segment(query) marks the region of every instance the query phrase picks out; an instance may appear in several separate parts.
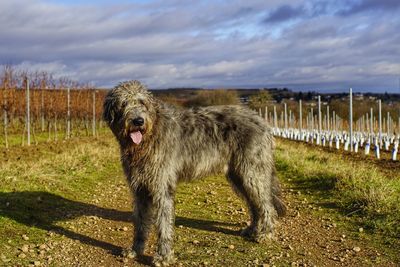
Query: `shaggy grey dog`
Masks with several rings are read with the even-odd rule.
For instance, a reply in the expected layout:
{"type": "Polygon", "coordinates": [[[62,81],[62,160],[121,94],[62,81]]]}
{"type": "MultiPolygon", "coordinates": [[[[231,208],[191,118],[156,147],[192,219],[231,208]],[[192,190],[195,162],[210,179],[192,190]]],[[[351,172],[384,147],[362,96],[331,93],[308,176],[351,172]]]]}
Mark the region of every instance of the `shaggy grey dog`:
{"type": "Polygon", "coordinates": [[[227,178],[236,192],[246,201],[251,215],[251,225],[242,231],[243,235],[257,242],[261,242],[273,233],[276,217],[285,213],[285,207],[280,198],[280,188],[275,173],[273,154],[274,142],[270,129],[263,119],[245,107],[239,106],[222,106],[188,109],[180,109],[172,107],[155,99],[139,81],[128,81],[118,85],[108,93],[104,105],[104,117],[120,145],[122,166],[134,198],[134,242],[131,250],[127,256],[132,257],[143,254],[151,224],[155,224],[158,238],[157,251],[154,261],[155,266],[165,266],[173,262],[174,197],[178,181],[188,181],[214,174],[225,172],[227,178]]]}

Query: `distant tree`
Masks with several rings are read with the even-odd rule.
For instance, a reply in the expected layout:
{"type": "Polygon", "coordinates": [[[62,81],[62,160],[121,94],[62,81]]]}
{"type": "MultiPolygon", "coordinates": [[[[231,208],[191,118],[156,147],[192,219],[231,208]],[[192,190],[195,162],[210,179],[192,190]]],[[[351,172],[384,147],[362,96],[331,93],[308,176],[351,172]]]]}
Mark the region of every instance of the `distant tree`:
{"type": "Polygon", "coordinates": [[[303,97],[303,92],[301,91],[297,94],[296,95],[296,99],[297,101],[302,100],[304,96],[303,97]]]}
{"type": "Polygon", "coordinates": [[[383,98],[384,101],[386,101],[390,100],[391,96],[390,98],[389,94],[385,91],[383,98]]]}
{"type": "Polygon", "coordinates": [[[259,93],[251,96],[249,100],[249,104],[250,108],[255,109],[257,109],[265,107],[267,104],[272,98],[268,91],[267,91],[264,90],[259,93]]]}

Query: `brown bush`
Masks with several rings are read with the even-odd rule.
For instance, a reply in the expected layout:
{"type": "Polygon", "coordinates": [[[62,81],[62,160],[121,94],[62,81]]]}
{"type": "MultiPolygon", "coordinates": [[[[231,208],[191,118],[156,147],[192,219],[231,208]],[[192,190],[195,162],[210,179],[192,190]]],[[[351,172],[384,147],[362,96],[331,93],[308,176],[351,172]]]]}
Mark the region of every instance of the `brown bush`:
{"type": "Polygon", "coordinates": [[[198,90],[197,95],[190,99],[185,103],[185,106],[193,107],[196,106],[204,106],[225,105],[238,104],[240,103],[239,98],[237,92],[233,90],[215,89],[213,90],[198,90]]]}

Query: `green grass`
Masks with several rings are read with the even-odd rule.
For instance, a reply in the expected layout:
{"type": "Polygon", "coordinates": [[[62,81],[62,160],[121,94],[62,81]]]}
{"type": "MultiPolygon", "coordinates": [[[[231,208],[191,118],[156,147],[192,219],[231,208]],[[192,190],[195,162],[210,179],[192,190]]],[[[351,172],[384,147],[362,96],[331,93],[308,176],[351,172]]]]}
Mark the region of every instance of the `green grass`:
{"type": "Polygon", "coordinates": [[[61,148],[52,150],[45,146],[37,150],[33,146],[26,150],[19,150],[21,159],[17,161],[13,159],[6,161],[0,162],[0,253],[6,258],[14,258],[13,264],[28,264],[27,260],[15,258],[16,248],[21,247],[26,241],[22,239],[22,235],[28,235],[30,243],[39,244],[44,242],[49,230],[63,230],[57,227],[58,222],[67,220],[69,216],[73,216],[85,208],[90,208],[90,204],[85,204],[91,201],[94,188],[98,187],[98,184],[121,172],[118,161],[118,150],[111,145],[113,140],[109,136],[103,140],[86,138],[84,142],[73,140],[69,143],[61,142],[57,144],[61,148]]]}
{"type": "MultiPolygon", "coordinates": [[[[119,160],[119,153],[117,145],[109,132],[99,138],[85,138],[27,147],[13,147],[8,153],[9,160],[0,161],[0,266],[3,259],[12,260],[4,264],[27,266],[30,260],[18,258],[18,249],[27,242],[21,238],[23,234],[29,236],[29,243],[40,244],[48,240],[49,230],[59,234],[52,239],[61,239],[61,235],[93,247],[107,246],[114,249],[129,243],[126,232],[113,232],[114,240],[99,241],[93,233],[85,235],[68,227],[79,218],[95,214],[106,223],[115,223],[115,226],[128,225],[130,205],[129,191],[125,184],[119,160]]],[[[322,208],[321,212],[335,211],[339,216],[349,218],[351,223],[364,226],[374,238],[377,232],[395,236],[400,234],[398,223],[400,218],[399,205],[400,185],[398,177],[389,177],[377,168],[370,165],[351,162],[340,157],[299,144],[278,141],[276,157],[278,173],[286,188],[309,192],[312,197],[322,208]]],[[[178,188],[176,199],[176,232],[174,249],[180,262],[187,266],[199,265],[228,266],[255,266],[266,262],[273,256],[279,257],[287,251],[277,241],[272,241],[267,244],[256,244],[244,240],[239,235],[240,230],[245,227],[248,216],[244,203],[234,194],[223,176],[212,176],[203,180],[181,184],[178,188]]],[[[150,241],[150,251],[154,251],[154,234],[150,241]]],[[[285,266],[290,263],[282,261],[281,265],[285,266]]],[[[106,229],[105,225],[99,225],[100,229],[106,229]]]]}
{"type": "MultiPolygon", "coordinates": [[[[61,141],[66,139],[66,130],[63,128],[57,131],[57,135],[56,137],[53,130],[49,135],[47,130],[43,132],[41,130],[37,129],[31,132],[31,145],[45,143],[56,141],[61,141]]],[[[8,133],[8,143],[9,147],[22,146],[22,145],[27,146],[27,140],[26,131],[22,136],[23,128],[17,129],[19,130],[13,129],[13,131],[8,133]]],[[[73,128],[71,132],[71,138],[83,138],[92,136],[92,129],[90,126],[89,132],[82,128],[77,129],[73,128]]],[[[1,130],[0,135],[0,148],[4,148],[6,144],[4,133],[4,128],[0,127],[1,130]]],[[[107,134],[110,131],[104,127],[96,127],[96,136],[107,134]]]]}
{"type": "Polygon", "coordinates": [[[372,164],[352,161],[341,157],[341,155],[334,155],[303,144],[279,140],[276,156],[278,170],[281,174],[281,178],[301,189],[313,190],[313,195],[330,202],[331,206],[335,206],[343,215],[348,215],[354,219],[359,224],[363,224],[365,228],[373,232],[380,232],[388,236],[396,237],[400,236],[400,204],[400,175],[397,171],[390,172],[390,175],[372,164]]]}

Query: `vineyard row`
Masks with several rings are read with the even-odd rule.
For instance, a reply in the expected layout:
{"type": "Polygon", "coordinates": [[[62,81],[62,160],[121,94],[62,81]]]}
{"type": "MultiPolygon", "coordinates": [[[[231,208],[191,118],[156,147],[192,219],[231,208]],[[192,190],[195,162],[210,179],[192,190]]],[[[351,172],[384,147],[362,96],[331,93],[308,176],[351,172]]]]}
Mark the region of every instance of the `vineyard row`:
{"type": "MultiPolygon", "coordinates": [[[[273,107],[273,112],[268,112],[268,107],[265,108],[264,118],[273,126],[273,135],[288,139],[310,143],[322,146],[334,147],[338,150],[340,149],[357,153],[363,151],[365,155],[369,155],[372,150],[376,158],[381,158],[381,151],[391,152],[391,160],[397,161],[398,155],[398,148],[400,140],[400,116],[396,118],[392,118],[390,111],[383,117],[381,100],[377,100],[378,108],[376,116],[372,107],[369,112],[364,114],[355,121],[353,121],[353,98],[352,91],[350,88],[348,121],[340,117],[334,111],[330,112],[328,105],[326,108],[326,114],[322,116],[321,104],[320,97],[318,97],[318,107],[316,111],[312,109],[307,113],[303,120],[302,101],[299,101],[298,120],[290,109],[288,114],[286,102],[279,117],[276,111],[276,106],[273,107]]],[[[260,108],[259,115],[263,115],[260,108]]]]}

